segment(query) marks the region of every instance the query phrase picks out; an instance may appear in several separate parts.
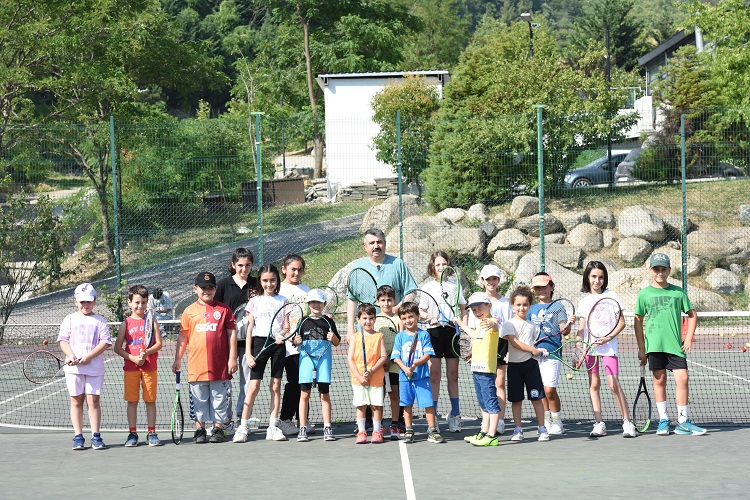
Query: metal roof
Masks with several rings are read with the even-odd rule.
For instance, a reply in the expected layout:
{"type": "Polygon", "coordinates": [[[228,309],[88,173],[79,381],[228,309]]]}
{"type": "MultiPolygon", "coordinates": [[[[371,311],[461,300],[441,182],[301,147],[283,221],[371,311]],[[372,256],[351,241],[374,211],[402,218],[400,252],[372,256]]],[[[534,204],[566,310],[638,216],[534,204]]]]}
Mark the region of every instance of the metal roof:
{"type": "Polygon", "coordinates": [[[641,66],[645,66],[655,59],[661,57],[664,53],[673,51],[682,46],[695,43],[695,32],[693,31],[687,32],[683,30],[677,33],[664,42],[659,45],[651,51],[639,58],[637,63],[641,66]]]}

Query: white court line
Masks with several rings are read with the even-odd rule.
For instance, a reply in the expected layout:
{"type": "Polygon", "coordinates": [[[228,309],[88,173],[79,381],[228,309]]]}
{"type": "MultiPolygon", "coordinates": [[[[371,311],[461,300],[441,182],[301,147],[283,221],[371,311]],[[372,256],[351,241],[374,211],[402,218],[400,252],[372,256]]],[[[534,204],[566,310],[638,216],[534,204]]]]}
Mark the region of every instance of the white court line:
{"type": "Polygon", "coordinates": [[[31,406],[48,398],[54,396],[67,390],[67,387],[64,388],[57,391],[49,394],[43,397],[30,402],[22,406],[13,408],[13,409],[4,413],[0,414],[0,418],[27,407],[31,406]]]}
{"type": "Polygon", "coordinates": [[[691,360],[686,360],[690,363],[701,367],[705,369],[713,371],[721,374],[750,384],[750,380],[724,371],[713,368],[708,366],[691,360]]]}
{"type": "Polygon", "coordinates": [[[404,479],[404,483],[406,492],[406,500],[416,500],[416,496],[412,476],[406,445],[404,441],[399,441],[399,448],[401,460],[404,479]]]}
{"type": "Polygon", "coordinates": [[[13,364],[17,363],[21,363],[21,361],[22,360],[19,359],[15,360],[1,364],[0,363],[0,368],[13,364]]]}

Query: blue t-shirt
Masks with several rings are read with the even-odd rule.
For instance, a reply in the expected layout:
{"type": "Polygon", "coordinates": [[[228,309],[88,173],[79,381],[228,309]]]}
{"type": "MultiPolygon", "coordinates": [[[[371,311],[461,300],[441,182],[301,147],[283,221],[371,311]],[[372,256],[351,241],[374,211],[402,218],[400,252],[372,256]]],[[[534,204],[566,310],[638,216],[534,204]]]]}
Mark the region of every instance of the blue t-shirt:
{"type": "MultiPolygon", "coordinates": [[[[394,347],[390,357],[391,360],[400,359],[406,366],[410,366],[410,362],[409,357],[412,345],[412,340],[414,337],[405,331],[401,331],[397,335],[394,343],[394,347]]],[[[429,333],[419,328],[416,333],[417,341],[417,345],[414,353],[413,360],[417,360],[427,354],[434,358],[435,353],[431,343],[429,333]]],[[[412,376],[411,381],[429,378],[430,375],[428,362],[417,366],[412,376]]],[[[399,381],[409,381],[402,369],[399,374],[399,381]]]]}
{"type": "MultiPolygon", "coordinates": [[[[386,254],[384,262],[377,266],[371,262],[369,258],[365,257],[354,262],[352,269],[361,268],[369,272],[375,279],[378,287],[385,285],[389,285],[394,288],[396,295],[396,303],[400,303],[406,293],[418,288],[416,283],[403,260],[394,256],[386,254]]],[[[354,299],[351,294],[347,294],[347,298],[354,299]]],[[[381,312],[376,304],[377,313],[381,312]]]]}
{"type": "Polygon", "coordinates": [[[560,348],[562,344],[562,337],[560,334],[560,325],[554,322],[548,322],[542,325],[545,318],[545,313],[546,309],[549,304],[544,304],[538,303],[530,306],[527,316],[527,320],[533,323],[537,328],[537,339],[549,336],[551,337],[541,341],[536,347],[545,349],[549,352],[553,352],[560,348]]]}

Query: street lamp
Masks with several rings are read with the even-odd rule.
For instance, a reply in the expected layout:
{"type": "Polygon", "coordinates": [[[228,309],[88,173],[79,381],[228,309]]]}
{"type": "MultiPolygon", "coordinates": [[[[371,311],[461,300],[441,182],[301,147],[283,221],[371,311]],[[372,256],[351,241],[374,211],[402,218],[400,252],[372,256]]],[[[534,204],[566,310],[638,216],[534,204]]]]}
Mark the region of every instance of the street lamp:
{"type": "Polygon", "coordinates": [[[533,58],[533,28],[539,27],[541,24],[532,22],[532,17],[530,13],[526,12],[521,14],[520,17],[524,22],[528,23],[529,27],[529,50],[530,58],[533,58]]]}

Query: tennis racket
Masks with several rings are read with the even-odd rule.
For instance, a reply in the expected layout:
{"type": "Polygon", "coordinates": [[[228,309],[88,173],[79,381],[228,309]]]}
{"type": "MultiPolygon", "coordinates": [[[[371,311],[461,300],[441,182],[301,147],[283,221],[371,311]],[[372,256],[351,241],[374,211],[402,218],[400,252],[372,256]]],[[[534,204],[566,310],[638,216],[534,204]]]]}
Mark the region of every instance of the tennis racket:
{"type": "MultiPolygon", "coordinates": [[[[392,352],[396,336],[398,332],[398,328],[394,321],[388,316],[381,314],[376,317],[375,324],[375,330],[381,332],[383,340],[388,356],[392,352]]],[[[392,389],[388,372],[386,370],[385,381],[386,392],[390,393],[392,389]]]]}
{"type": "Polygon", "coordinates": [[[362,303],[375,304],[377,295],[377,283],[374,277],[367,271],[361,268],[355,268],[350,272],[347,285],[350,295],[358,302],[362,303]]]}
{"type": "MultiPolygon", "coordinates": [[[[419,328],[426,330],[437,325],[444,326],[453,324],[444,310],[440,306],[436,299],[427,291],[420,289],[415,289],[407,293],[407,295],[413,294],[411,299],[418,305],[421,312],[426,311],[424,314],[420,314],[418,321],[419,328]]],[[[447,304],[444,308],[448,308],[447,304]]]]}
{"type": "Polygon", "coordinates": [[[237,341],[245,341],[247,337],[247,330],[249,318],[247,314],[245,309],[247,305],[247,301],[237,307],[234,311],[234,315],[236,324],[236,331],[237,341]]]}
{"type": "Polygon", "coordinates": [[[332,348],[332,343],[328,340],[327,335],[330,332],[336,332],[335,326],[324,316],[313,318],[309,316],[302,320],[298,332],[302,339],[301,348],[310,359],[313,365],[312,382],[312,387],[317,387],[317,379],[318,368],[321,361],[332,348]]]}
{"type": "Polygon", "coordinates": [[[455,328],[455,334],[452,341],[452,347],[455,354],[465,361],[469,362],[472,352],[472,340],[470,335],[466,331],[461,330],[457,322],[454,324],[455,328]]]}
{"type": "Polygon", "coordinates": [[[549,353],[549,356],[558,360],[569,369],[576,372],[587,372],[591,370],[596,366],[596,361],[588,367],[584,361],[585,356],[593,346],[581,339],[573,339],[563,343],[558,349],[549,353]]]}
{"type": "Polygon", "coordinates": [[[451,266],[446,266],[441,273],[440,281],[441,297],[444,302],[452,309],[454,318],[459,318],[460,314],[460,309],[459,302],[461,295],[461,289],[460,276],[457,270],[451,266]]]}
{"type": "Polygon", "coordinates": [[[535,346],[548,339],[552,339],[556,342],[561,333],[566,330],[570,323],[570,319],[575,313],[575,309],[571,301],[563,298],[560,298],[550,303],[545,309],[541,310],[541,317],[538,318],[539,326],[539,330],[537,339],[534,343],[535,346]]]}
{"type": "MultiPolygon", "coordinates": [[[[418,332],[415,332],[413,338],[408,358],[408,366],[411,367],[413,366],[417,343],[418,343],[418,332]]],[[[411,376],[410,375],[409,380],[411,380],[411,376]]]]}
{"type": "Polygon", "coordinates": [[[64,367],[70,365],[70,363],[47,350],[40,350],[30,353],[25,359],[23,365],[23,372],[25,377],[31,382],[35,384],[44,384],[54,379],[57,375],[61,373],[64,367]]]}
{"type": "Polygon", "coordinates": [[[143,342],[141,346],[141,352],[145,351],[152,345],[154,337],[154,318],[152,310],[148,310],[145,316],[144,321],[144,333],[143,342]]]}
{"type": "Polygon", "coordinates": [[[651,423],[652,407],[651,399],[647,389],[645,374],[645,365],[640,365],[640,380],[638,392],[633,405],[633,413],[634,423],[637,431],[644,434],[648,429],[651,423]]]}
{"type": "MultiPolygon", "coordinates": [[[[603,339],[613,332],[619,323],[622,311],[619,302],[610,297],[605,297],[598,300],[593,306],[589,312],[587,322],[588,341],[592,344],[596,341],[603,339]]],[[[581,363],[585,361],[585,357],[589,354],[590,349],[584,353],[581,363]]]]}
{"type": "Polygon", "coordinates": [[[254,357],[256,361],[269,354],[275,347],[284,346],[284,343],[296,334],[304,314],[304,310],[300,304],[289,302],[280,307],[275,313],[271,321],[268,335],[263,346],[256,356],[254,357]]]}
{"type": "Polygon", "coordinates": [[[184,426],[184,416],[183,409],[180,398],[180,391],[181,387],[180,378],[180,371],[175,372],[175,399],[170,424],[172,439],[176,446],[180,444],[183,436],[184,426]]]}
{"type": "Polygon", "coordinates": [[[338,295],[334,289],[328,286],[317,286],[316,288],[321,290],[324,294],[326,298],[326,302],[325,306],[322,311],[324,315],[332,315],[337,313],[339,309],[339,300],[338,295]]]}

